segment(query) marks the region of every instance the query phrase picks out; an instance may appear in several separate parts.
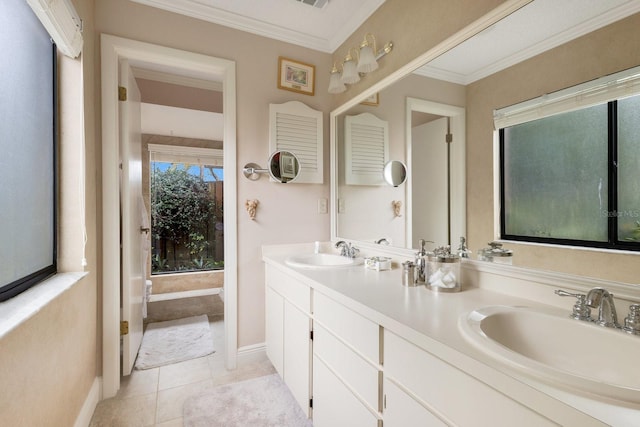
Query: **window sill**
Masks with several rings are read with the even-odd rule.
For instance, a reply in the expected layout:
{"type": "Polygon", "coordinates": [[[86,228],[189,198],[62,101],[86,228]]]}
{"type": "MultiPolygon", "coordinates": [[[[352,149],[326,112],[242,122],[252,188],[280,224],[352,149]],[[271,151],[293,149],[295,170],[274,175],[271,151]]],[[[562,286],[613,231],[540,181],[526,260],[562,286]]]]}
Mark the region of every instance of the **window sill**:
{"type": "Polygon", "coordinates": [[[72,287],[88,274],[87,272],[70,272],[57,274],[22,293],[6,301],[0,303],[0,340],[8,334],[34,316],[42,309],[59,296],[72,287]]]}

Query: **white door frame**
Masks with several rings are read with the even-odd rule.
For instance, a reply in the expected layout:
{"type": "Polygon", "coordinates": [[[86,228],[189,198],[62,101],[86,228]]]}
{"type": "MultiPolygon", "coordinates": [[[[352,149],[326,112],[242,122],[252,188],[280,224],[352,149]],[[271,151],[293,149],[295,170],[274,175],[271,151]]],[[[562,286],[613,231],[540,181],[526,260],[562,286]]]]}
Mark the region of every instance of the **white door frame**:
{"type": "Polygon", "coordinates": [[[101,34],[102,114],[102,277],[103,343],[102,356],[103,399],[115,396],[120,386],[120,246],[119,175],[118,66],[120,59],[128,59],[132,66],[143,68],[156,67],[174,74],[222,82],[223,92],[223,114],[224,126],[223,149],[225,174],[224,187],[225,206],[224,213],[225,292],[224,311],[226,362],[227,369],[235,369],[237,354],[237,203],[236,162],[236,99],[235,62],[209,56],[108,35],[101,34]]]}

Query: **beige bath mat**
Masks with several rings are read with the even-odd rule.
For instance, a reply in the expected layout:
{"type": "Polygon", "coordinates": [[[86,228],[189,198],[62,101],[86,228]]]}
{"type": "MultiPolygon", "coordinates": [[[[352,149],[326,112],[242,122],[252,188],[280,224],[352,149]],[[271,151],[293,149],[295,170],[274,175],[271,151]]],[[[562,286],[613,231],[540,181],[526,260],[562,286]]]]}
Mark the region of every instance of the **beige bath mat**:
{"type": "Polygon", "coordinates": [[[207,315],[201,315],[186,318],[168,321],[149,323],[144,333],[141,345],[135,365],[138,370],[153,368],[209,355],[214,352],[213,341],[207,315]]]}
{"type": "Polygon", "coordinates": [[[312,427],[312,423],[307,418],[291,393],[277,373],[253,379],[216,387],[191,397],[185,401],[183,411],[183,426],[189,427],[312,427]]]}

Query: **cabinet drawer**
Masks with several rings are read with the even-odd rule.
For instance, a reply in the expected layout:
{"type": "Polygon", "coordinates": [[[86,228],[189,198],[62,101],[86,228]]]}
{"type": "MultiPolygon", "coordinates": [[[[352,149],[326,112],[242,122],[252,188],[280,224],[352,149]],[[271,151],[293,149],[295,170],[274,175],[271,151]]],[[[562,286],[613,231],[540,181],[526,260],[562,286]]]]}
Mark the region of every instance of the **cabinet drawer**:
{"type": "Polygon", "coordinates": [[[384,376],[402,385],[416,395],[431,412],[436,413],[448,424],[463,426],[499,425],[528,426],[536,427],[558,425],[546,418],[518,403],[489,386],[403,339],[385,330],[384,337],[385,347],[384,362],[384,376]]]}
{"type": "Polygon", "coordinates": [[[379,416],[375,415],[362,404],[354,395],[316,355],[313,359],[313,427],[379,427],[379,416]]]}
{"type": "Polygon", "coordinates": [[[265,268],[265,277],[266,285],[270,287],[296,306],[306,314],[310,314],[311,302],[311,290],[309,286],[303,283],[272,266],[267,264],[265,268]]]}
{"type": "Polygon", "coordinates": [[[375,323],[363,317],[344,306],[338,303],[318,292],[315,292],[313,306],[314,319],[332,333],[351,345],[357,351],[374,364],[380,364],[380,327],[375,323]]]}
{"type": "Polygon", "coordinates": [[[349,385],[360,398],[366,402],[373,411],[380,412],[380,399],[379,395],[380,385],[380,370],[357,354],[320,325],[316,324],[314,328],[313,349],[313,353],[332,369],[337,376],[345,383],[349,385]]]}
{"type": "Polygon", "coordinates": [[[384,385],[385,394],[383,415],[385,427],[446,427],[447,425],[414,399],[402,390],[395,384],[385,378],[384,385]]]}

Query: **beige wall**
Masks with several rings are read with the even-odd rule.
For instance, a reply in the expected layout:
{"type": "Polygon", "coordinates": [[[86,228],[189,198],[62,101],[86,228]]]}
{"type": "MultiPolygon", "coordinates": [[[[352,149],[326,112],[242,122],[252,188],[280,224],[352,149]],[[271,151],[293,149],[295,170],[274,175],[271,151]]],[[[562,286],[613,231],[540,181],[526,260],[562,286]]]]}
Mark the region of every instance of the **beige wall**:
{"type": "MultiPolygon", "coordinates": [[[[276,185],[265,177],[255,182],[245,179],[240,170],[246,163],[254,162],[265,168],[269,154],[268,131],[268,104],[297,100],[327,113],[330,100],[327,91],[330,55],[261,37],[137,4],[126,0],[99,0],[96,5],[96,33],[105,33],[236,61],[237,99],[238,236],[238,343],[240,347],[264,342],[264,276],[261,258],[261,245],[265,244],[327,240],[329,236],[329,214],[317,214],[317,199],[329,197],[328,177],[329,163],[325,162],[325,185],[276,185]],[[277,73],[278,55],[317,65],[316,96],[310,96],[277,89],[277,73]],[[255,221],[250,220],[243,206],[247,199],[258,199],[260,203],[255,221]]],[[[325,114],[325,159],[328,159],[328,114],[325,114]]]]}
{"type": "Polygon", "coordinates": [[[82,206],[78,183],[82,173],[82,97],[86,105],[85,116],[86,143],[84,159],[86,163],[86,188],[85,192],[87,243],[84,254],[87,261],[87,276],[0,340],[0,426],[54,426],[67,427],[73,425],[99,372],[97,368],[100,348],[98,325],[99,312],[97,303],[99,267],[97,260],[98,251],[96,197],[96,142],[94,138],[95,123],[93,119],[94,92],[93,87],[93,67],[95,58],[93,28],[93,0],[73,0],[84,22],[84,37],[87,48],[80,59],[61,57],[59,62],[60,104],[60,185],[66,189],[60,193],[59,260],[58,271],[82,271],[83,239],[81,224],[82,206]],[[84,72],[84,89],[79,83],[84,72]]]}
{"type": "MultiPolygon", "coordinates": [[[[467,97],[467,193],[468,240],[470,248],[477,250],[493,239],[493,132],[493,109],[504,107],[625,69],[640,65],[640,13],[631,17],[524,62],[468,86],[467,97]]],[[[517,244],[507,244],[515,251],[514,263],[540,269],[572,273],[586,276],[632,283],[640,283],[640,261],[637,254],[613,254],[601,251],[567,249],[517,244]]]]}

